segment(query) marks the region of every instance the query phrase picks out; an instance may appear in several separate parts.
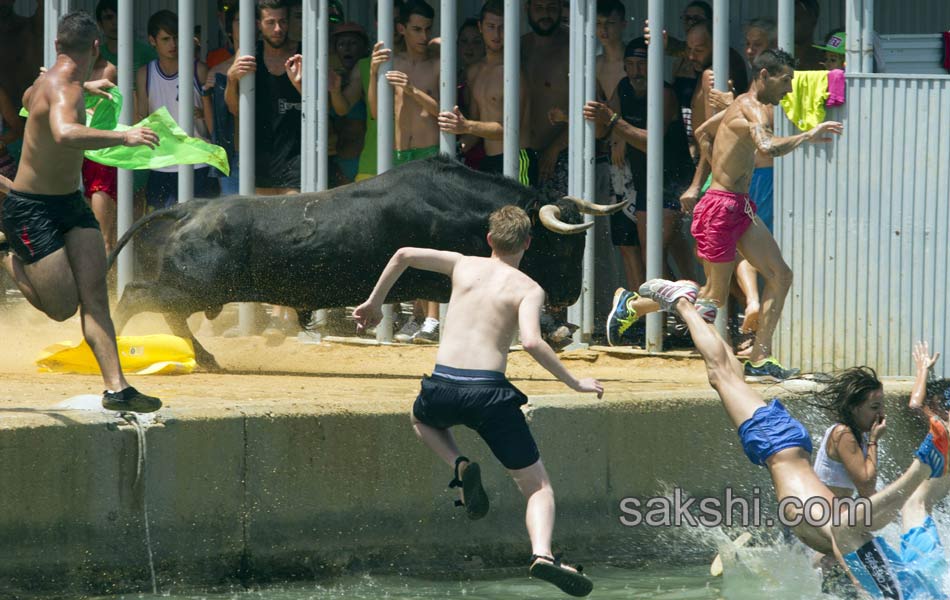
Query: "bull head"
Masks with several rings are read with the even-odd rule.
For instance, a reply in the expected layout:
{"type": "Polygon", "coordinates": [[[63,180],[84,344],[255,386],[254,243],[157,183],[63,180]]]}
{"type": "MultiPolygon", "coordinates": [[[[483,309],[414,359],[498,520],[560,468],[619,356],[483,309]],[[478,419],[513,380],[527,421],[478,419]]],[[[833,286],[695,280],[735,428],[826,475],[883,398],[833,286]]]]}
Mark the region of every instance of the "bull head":
{"type": "MultiPolygon", "coordinates": [[[[574,234],[584,232],[594,226],[593,222],[574,224],[564,222],[561,218],[561,208],[554,204],[549,204],[540,208],[538,215],[540,221],[546,228],[554,232],[564,234],[574,234]]],[[[606,205],[599,205],[578,197],[567,195],[563,199],[572,202],[581,214],[590,214],[596,216],[606,216],[622,210],[628,203],[627,201],[606,205]]]]}

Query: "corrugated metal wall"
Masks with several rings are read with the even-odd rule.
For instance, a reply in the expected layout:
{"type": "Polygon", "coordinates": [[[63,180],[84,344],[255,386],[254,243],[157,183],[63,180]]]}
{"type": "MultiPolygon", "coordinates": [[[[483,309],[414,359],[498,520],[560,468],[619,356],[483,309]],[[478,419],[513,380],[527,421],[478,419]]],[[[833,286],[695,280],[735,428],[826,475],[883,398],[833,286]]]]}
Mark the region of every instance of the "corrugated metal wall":
{"type": "MultiPolygon", "coordinates": [[[[950,76],[905,78],[886,75],[848,76],[846,105],[828,111],[827,119],[844,122],[844,135],[831,145],[808,145],[776,161],[776,238],[796,277],[779,327],[778,352],[784,363],[812,371],[862,364],[870,365],[884,375],[912,375],[912,343],[923,338],[945,357],[937,365],[944,376],[950,376],[950,319],[947,278],[950,261],[950,76]]],[[[797,132],[785,117],[776,119],[779,136],[797,132]]]]}

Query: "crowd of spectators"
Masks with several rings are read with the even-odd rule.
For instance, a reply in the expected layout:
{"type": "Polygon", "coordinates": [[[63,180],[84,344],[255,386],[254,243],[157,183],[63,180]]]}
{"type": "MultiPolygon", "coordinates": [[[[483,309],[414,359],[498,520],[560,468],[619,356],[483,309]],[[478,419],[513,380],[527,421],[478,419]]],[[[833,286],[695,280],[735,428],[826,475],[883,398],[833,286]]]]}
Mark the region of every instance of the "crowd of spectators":
{"type": "MultiPolygon", "coordinates": [[[[331,0],[328,89],[331,118],[328,157],[330,187],[376,175],[376,82],[381,65],[389,66],[385,77],[394,90],[394,165],[437,154],[440,131],[458,134],[458,157],[474,169],[490,172],[503,171],[504,0],[486,0],[478,15],[461,22],[458,32],[458,107],[439,112],[440,40],[431,34],[435,14],[430,0],[395,0],[394,46],[373,45],[362,25],[347,20],[339,0],[331,0]]],[[[195,165],[195,197],[237,194],[238,188],[239,83],[247,75],[255,78],[256,193],[289,194],[300,192],[302,79],[314,69],[302,54],[302,0],[257,0],[257,39],[242,44],[239,35],[239,2],[218,0],[220,45],[194,61],[195,134],[226,149],[232,170],[228,177],[205,165],[195,165]]],[[[648,28],[632,41],[623,39],[630,18],[620,0],[597,1],[597,36],[603,50],[597,58],[597,101],[588,104],[584,116],[601,123],[597,149],[597,202],[631,200],[631,208],[611,217],[611,238],[622,259],[626,287],[636,289],[645,278],[646,218],[646,116],[648,28]]],[[[664,92],[665,166],[663,186],[663,249],[677,275],[692,278],[699,274],[679,196],[692,179],[698,153],[692,131],[748,87],[752,59],[777,41],[774,21],[754,18],[745,25],[745,56],[730,48],[728,92],[716,91],[712,74],[712,8],[708,2],[695,0],[680,15],[684,39],[663,35],[666,52],[674,58],[672,77],[664,92]]],[[[569,78],[568,2],[564,0],[525,0],[524,6],[530,30],[521,39],[521,99],[520,180],[553,197],[567,193],[568,120],[583,115],[568,115],[569,78]]],[[[173,116],[178,114],[178,19],[174,12],[162,9],[149,17],[147,43],[136,41],[134,53],[135,113],[140,118],[164,105],[173,116]]],[[[107,247],[115,241],[115,170],[91,163],[83,170],[86,193],[100,220],[107,247]]],[[[177,167],[137,174],[136,215],[177,202],[177,167]]],[[[0,173],[11,174],[15,165],[4,146],[21,135],[23,123],[14,113],[21,86],[0,80],[0,173]]],[[[824,57],[812,44],[819,10],[817,0],[796,1],[795,45],[805,68],[821,68],[824,57]]],[[[97,75],[116,80],[118,0],[99,0],[95,13],[104,40],[97,75]]],[[[438,304],[420,300],[399,335],[403,341],[436,341],[438,330],[438,304]]],[[[744,291],[743,303],[756,312],[755,272],[740,265],[738,277],[744,291]]],[[[270,325],[279,332],[295,333],[297,321],[289,310],[276,307],[270,325]]],[[[756,199],[760,211],[770,213],[770,198],[756,199]]],[[[762,156],[762,167],[770,167],[771,159],[762,156]]]]}

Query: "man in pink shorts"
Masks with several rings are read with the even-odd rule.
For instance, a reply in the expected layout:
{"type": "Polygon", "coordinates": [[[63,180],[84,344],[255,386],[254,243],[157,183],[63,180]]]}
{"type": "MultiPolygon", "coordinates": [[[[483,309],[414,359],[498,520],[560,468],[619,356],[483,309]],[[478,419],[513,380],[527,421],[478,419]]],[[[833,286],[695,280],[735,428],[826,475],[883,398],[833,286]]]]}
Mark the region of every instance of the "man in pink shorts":
{"type": "Polygon", "coordinates": [[[773,157],[785,155],[805,142],[829,142],[832,138],[823,134],[841,134],[842,124],[835,122],[823,122],[810,131],[787,137],[774,137],[770,117],[775,106],[792,88],[794,58],[780,50],[770,49],[762,52],[753,62],[755,77],[748,92],[739,96],[730,106],[705,122],[695,133],[703,155],[691,186],[681,197],[682,210],[688,213],[695,207],[691,231],[696,240],[697,253],[704,266],[706,283],[699,292],[696,307],[707,321],[712,322],[728,294],[738,250],[766,280],[761,302],[762,315],[751,352],[744,366],[745,376],[752,381],[778,381],[797,375],[797,370],[785,370],[772,355],[772,340],[793,276],[770,232],[755,215],[756,207],[748,195],[757,151],[773,157]],[[700,201],[701,185],[712,170],[712,184],[700,201]]]}

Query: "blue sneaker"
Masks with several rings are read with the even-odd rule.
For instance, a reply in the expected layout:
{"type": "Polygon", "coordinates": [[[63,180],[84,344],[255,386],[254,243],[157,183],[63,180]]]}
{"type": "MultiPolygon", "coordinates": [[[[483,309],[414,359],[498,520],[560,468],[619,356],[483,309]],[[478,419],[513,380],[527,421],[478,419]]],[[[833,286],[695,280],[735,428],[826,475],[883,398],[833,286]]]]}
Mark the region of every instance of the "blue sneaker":
{"type": "Polygon", "coordinates": [[[627,330],[638,320],[638,316],[635,310],[630,307],[629,303],[639,297],[637,293],[626,290],[622,287],[618,287],[615,292],[612,304],[612,309],[607,319],[606,329],[607,337],[607,341],[610,346],[615,346],[622,345],[622,337],[627,330]]]}
{"type": "Polygon", "coordinates": [[[795,377],[800,373],[800,369],[786,369],[774,358],[770,357],[755,365],[750,361],[745,361],[744,366],[744,371],[745,381],[749,383],[765,382],[778,383],[795,377]]]}
{"type": "Polygon", "coordinates": [[[930,425],[930,431],[914,455],[924,464],[931,468],[931,478],[941,477],[946,473],[948,449],[950,449],[950,441],[946,427],[939,419],[931,416],[930,425]]]}

